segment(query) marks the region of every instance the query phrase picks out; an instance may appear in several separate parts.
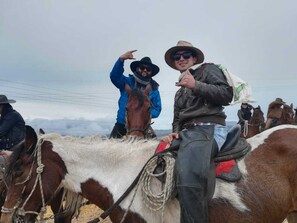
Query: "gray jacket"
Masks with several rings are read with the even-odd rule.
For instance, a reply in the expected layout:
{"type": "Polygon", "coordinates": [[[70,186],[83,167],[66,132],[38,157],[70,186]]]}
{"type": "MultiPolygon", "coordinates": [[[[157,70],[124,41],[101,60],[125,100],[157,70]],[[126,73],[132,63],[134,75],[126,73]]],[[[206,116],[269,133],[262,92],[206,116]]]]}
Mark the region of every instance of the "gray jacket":
{"type": "Polygon", "coordinates": [[[232,100],[233,95],[233,91],[232,87],[228,84],[224,75],[218,67],[214,64],[208,63],[198,67],[194,70],[190,68],[189,70],[194,77],[196,81],[196,85],[193,90],[186,88],[182,87],[176,92],[174,106],[174,117],[172,125],[173,127],[173,132],[178,132],[183,129],[183,125],[192,123],[197,122],[210,122],[225,125],[226,116],[223,110],[225,105],[228,105],[232,100]]]}

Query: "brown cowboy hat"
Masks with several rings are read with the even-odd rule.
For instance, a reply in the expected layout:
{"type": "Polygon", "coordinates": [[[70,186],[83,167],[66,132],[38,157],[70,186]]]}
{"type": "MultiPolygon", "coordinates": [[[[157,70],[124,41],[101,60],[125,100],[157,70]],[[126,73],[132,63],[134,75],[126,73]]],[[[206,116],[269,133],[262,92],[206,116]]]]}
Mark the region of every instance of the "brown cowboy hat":
{"type": "Polygon", "coordinates": [[[282,105],[286,103],[287,102],[285,102],[280,98],[276,98],[274,102],[276,104],[282,104],[282,105]]]}
{"type": "Polygon", "coordinates": [[[130,68],[132,72],[135,72],[136,68],[140,66],[141,65],[145,65],[150,66],[152,70],[152,74],[150,76],[152,77],[156,75],[159,71],[160,70],[158,66],[152,63],[151,59],[149,57],[145,57],[143,58],[139,61],[135,61],[130,64],[130,68]]]}
{"type": "Polygon", "coordinates": [[[190,43],[186,41],[181,40],[177,42],[177,45],[169,49],[165,54],[165,60],[168,65],[174,69],[176,69],[175,65],[174,64],[173,54],[177,52],[178,51],[190,51],[194,53],[196,58],[197,58],[197,64],[199,64],[203,62],[204,60],[204,56],[203,52],[199,49],[195,47],[190,43]]]}
{"type": "Polygon", "coordinates": [[[16,101],[12,99],[8,99],[5,95],[0,95],[0,104],[4,104],[15,103],[16,101]]]}

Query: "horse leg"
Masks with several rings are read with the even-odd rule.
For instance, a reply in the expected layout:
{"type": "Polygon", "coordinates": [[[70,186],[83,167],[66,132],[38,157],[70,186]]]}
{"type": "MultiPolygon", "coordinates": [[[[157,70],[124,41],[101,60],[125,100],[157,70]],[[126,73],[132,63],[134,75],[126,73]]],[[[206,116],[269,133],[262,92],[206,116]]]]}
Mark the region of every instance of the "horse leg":
{"type": "Polygon", "coordinates": [[[290,223],[297,223],[297,211],[296,211],[289,213],[289,215],[287,217],[287,222],[290,223]]]}

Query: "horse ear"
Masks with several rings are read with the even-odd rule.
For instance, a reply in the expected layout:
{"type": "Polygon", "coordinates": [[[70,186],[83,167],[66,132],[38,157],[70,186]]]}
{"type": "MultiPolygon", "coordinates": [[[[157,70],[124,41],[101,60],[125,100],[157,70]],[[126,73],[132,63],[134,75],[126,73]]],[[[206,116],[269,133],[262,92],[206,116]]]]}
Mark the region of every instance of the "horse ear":
{"type": "Polygon", "coordinates": [[[35,148],[35,147],[37,143],[37,135],[35,131],[31,126],[27,125],[26,124],[25,139],[25,145],[26,149],[35,148]]]}
{"type": "Polygon", "coordinates": [[[39,135],[44,135],[45,133],[45,132],[41,127],[39,130],[39,135]]]}
{"type": "Polygon", "coordinates": [[[131,89],[129,85],[127,84],[125,84],[125,89],[129,96],[131,93],[131,89]]]}
{"type": "Polygon", "coordinates": [[[148,84],[145,89],[144,92],[146,95],[149,95],[150,89],[151,89],[151,85],[149,84],[148,84]]]}

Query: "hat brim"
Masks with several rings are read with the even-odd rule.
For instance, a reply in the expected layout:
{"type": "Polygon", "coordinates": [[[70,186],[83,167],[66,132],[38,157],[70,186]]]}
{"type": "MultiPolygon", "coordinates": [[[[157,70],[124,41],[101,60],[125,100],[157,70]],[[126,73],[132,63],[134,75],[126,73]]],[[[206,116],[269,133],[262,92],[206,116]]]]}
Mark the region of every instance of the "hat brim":
{"type": "Polygon", "coordinates": [[[0,104],[4,104],[15,103],[16,101],[12,99],[8,99],[8,100],[0,102],[0,104]]]}
{"type": "Polygon", "coordinates": [[[282,105],[287,104],[285,102],[275,101],[274,100],[274,104],[277,104],[282,105]]]}
{"type": "Polygon", "coordinates": [[[170,48],[165,54],[165,60],[168,65],[174,69],[178,69],[175,67],[174,60],[172,56],[175,52],[180,51],[190,51],[195,53],[197,55],[195,56],[197,59],[197,64],[199,64],[203,62],[204,60],[204,56],[203,52],[199,49],[195,47],[189,46],[177,46],[170,48]]]}
{"type": "Polygon", "coordinates": [[[150,76],[152,77],[156,75],[159,71],[160,70],[158,66],[154,64],[143,61],[135,61],[130,64],[130,68],[133,73],[136,71],[136,68],[143,64],[143,65],[147,65],[147,66],[151,67],[152,71],[151,75],[150,76]]]}

